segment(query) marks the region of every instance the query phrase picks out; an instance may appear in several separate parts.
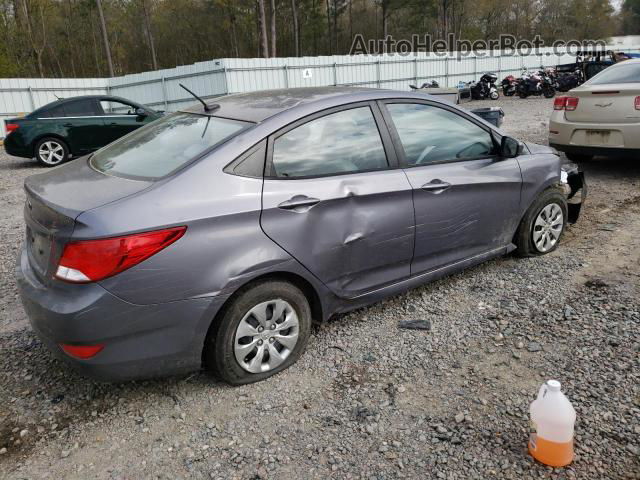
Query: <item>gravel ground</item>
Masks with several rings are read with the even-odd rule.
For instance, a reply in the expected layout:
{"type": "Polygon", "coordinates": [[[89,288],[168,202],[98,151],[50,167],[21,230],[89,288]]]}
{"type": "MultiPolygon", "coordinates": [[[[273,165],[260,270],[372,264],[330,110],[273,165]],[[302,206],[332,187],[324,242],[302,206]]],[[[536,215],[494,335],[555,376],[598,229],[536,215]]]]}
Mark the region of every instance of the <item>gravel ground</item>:
{"type": "MultiPolygon", "coordinates": [[[[304,358],[287,371],[262,383],[234,388],[216,382],[203,372],[177,378],[121,384],[97,384],[68,370],[45,350],[29,328],[13,281],[13,266],[22,236],[22,180],[40,169],[35,164],[0,154],[0,187],[4,207],[1,212],[0,282],[0,478],[203,478],[240,479],[358,478],[375,479],[406,478],[480,479],[491,478],[640,478],[640,386],[638,373],[640,345],[640,161],[598,159],[585,164],[591,195],[578,224],[569,228],[557,252],[535,259],[502,258],[317,326],[304,358]],[[552,469],[535,463],[527,453],[528,408],[543,380],[558,378],[577,411],[575,463],[565,469],[552,469]],[[431,325],[430,331],[399,330],[396,322],[403,319],[427,319],[431,325]]],[[[477,103],[502,106],[507,114],[503,129],[519,138],[545,144],[551,101],[536,98],[477,103]]]]}

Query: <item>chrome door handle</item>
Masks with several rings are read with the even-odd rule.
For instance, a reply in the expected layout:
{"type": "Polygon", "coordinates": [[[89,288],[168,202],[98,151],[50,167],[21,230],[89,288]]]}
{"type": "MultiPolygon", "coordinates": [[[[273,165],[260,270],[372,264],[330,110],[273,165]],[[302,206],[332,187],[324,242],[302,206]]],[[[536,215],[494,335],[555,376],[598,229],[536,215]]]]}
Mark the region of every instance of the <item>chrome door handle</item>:
{"type": "Polygon", "coordinates": [[[438,194],[446,190],[451,187],[451,184],[447,182],[444,182],[438,179],[435,179],[428,183],[424,184],[421,188],[423,190],[433,192],[434,194],[438,194]]]}
{"type": "Polygon", "coordinates": [[[320,199],[310,197],[303,195],[296,195],[290,199],[283,202],[278,205],[278,208],[289,210],[293,210],[308,207],[310,208],[319,203],[320,203],[320,199]]]}

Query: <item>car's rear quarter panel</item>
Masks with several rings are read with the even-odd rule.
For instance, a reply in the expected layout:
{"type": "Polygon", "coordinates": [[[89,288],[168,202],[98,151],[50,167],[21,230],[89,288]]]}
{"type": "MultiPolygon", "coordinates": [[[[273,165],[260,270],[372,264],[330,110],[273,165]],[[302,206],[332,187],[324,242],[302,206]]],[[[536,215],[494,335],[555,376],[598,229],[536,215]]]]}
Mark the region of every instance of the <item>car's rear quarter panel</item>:
{"type": "Polygon", "coordinates": [[[160,229],[166,226],[187,225],[187,231],[184,236],[164,250],[136,266],[100,283],[104,288],[126,301],[137,304],[151,304],[228,294],[257,276],[276,271],[288,271],[314,279],[283,250],[267,237],[259,226],[262,207],[262,179],[237,176],[221,172],[224,167],[260,139],[260,135],[242,135],[224,146],[208,158],[203,159],[172,178],[160,181],[153,187],[143,192],[81,214],[74,235],[76,239],[121,235],[126,233],[160,229]]]}

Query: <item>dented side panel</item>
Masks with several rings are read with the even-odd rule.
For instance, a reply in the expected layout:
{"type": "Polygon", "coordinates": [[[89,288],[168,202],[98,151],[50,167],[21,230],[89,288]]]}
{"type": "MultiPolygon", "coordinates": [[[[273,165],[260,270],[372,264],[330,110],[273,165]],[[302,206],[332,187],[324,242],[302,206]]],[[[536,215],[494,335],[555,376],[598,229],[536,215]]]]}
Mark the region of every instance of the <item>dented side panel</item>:
{"type": "Polygon", "coordinates": [[[523,179],[520,209],[520,219],[522,217],[541,192],[551,186],[560,184],[561,178],[561,163],[560,159],[556,154],[550,153],[537,153],[530,155],[522,155],[518,157],[523,179]]]}
{"type": "Polygon", "coordinates": [[[414,215],[411,187],[401,169],[388,171],[363,173],[321,178],[288,180],[264,179],[262,228],[269,237],[295,258],[336,294],[342,297],[349,297],[409,277],[414,240],[414,215]],[[313,206],[294,209],[278,208],[281,203],[302,195],[321,200],[313,206]]]}

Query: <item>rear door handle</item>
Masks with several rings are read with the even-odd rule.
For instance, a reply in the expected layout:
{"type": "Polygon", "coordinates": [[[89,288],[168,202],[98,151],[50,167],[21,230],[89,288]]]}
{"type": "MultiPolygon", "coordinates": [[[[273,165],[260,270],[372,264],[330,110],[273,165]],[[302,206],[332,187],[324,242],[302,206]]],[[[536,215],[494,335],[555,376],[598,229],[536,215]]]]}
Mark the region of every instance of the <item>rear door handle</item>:
{"type": "Polygon", "coordinates": [[[283,202],[278,205],[278,209],[279,208],[287,210],[292,210],[301,209],[305,207],[309,207],[310,208],[319,203],[320,199],[309,197],[305,195],[296,195],[290,199],[283,202]]]}
{"type": "Polygon", "coordinates": [[[451,187],[451,184],[447,182],[444,182],[438,179],[435,179],[428,183],[424,184],[421,188],[423,190],[433,192],[434,194],[438,194],[446,190],[451,187]]]}
{"type": "Polygon", "coordinates": [[[62,125],[65,127],[71,127],[74,125],[71,123],[66,123],[62,125]]]}

